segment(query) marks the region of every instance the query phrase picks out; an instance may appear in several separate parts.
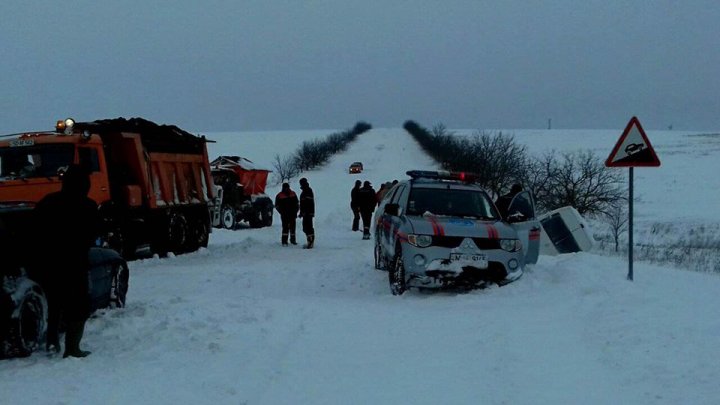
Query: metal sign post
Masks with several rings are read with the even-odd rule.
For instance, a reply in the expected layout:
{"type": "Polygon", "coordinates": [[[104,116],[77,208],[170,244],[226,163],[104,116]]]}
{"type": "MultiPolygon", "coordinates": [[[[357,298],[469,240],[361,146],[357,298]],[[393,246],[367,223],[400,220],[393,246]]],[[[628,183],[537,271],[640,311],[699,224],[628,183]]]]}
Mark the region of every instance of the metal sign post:
{"type": "Polygon", "coordinates": [[[628,239],[628,272],[627,279],[633,282],[633,208],[634,192],[633,187],[634,167],[656,167],[660,166],[660,162],[637,117],[632,117],[618,141],[607,159],[605,163],[606,167],[629,167],[629,198],[628,227],[629,236],[628,239]]]}
{"type": "Polygon", "coordinates": [[[633,201],[634,197],[633,192],[633,178],[634,174],[633,172],[634,168],[629,166],[629,214],[628,221],[629,225],[628,230],[629,234],[628,241],[629,244],[628,249],[628,254],[629,266],[627,278],[628,280],[633,281],[633,201]]]}

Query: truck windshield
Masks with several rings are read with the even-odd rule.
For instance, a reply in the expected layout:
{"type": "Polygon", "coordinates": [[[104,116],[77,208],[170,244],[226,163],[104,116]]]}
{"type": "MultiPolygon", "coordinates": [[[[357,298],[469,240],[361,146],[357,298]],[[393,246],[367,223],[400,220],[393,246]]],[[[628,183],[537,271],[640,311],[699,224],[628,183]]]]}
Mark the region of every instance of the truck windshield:
{"type": "Polygon", "coordinates": [[[480,191],[449,189],[427,188],[413,188],[409,196],[407,212],[408,215],[433,215],[491,220],[498,219],[495,209],[486,194],[480,191]]]}
{"type": "Polygon", "coordinates": [[[6,147],[0,148],[0,180],[4,180],[20,178],[53,177],[58,175],[58,169],[69,165],[73,162],[74,156],[74,145],[70,144],[47,144],[43,145],[22,146],[14,147],[6,147]]]}

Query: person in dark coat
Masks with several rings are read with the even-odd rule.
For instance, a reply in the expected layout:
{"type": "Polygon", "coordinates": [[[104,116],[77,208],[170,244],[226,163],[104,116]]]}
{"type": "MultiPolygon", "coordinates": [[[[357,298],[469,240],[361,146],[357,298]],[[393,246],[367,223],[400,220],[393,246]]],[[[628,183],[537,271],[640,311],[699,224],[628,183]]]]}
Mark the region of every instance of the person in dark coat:
{"type": "Polygon", "coordinates": [[[494,202],[499,211],[503,219],[507,219],[508,212],[509,206],[515,196],[522,191],[522,185],[515,183],[517,184],[513,184],[509,193],[501,196],[494,202]]]}
{"type": "Polygon", "coordinates": [[[370,239],[370,225],[372,218],[372,214],[376,206],[376,194],[369,181],[365,181],[359,192],[360,211],[363,224],[363,239],[370,239]]]}
{"type": "Polygon", "coordinates": [[[360,180],[356,180],[355,185],[351,191],[351,199],[350,206],[353,213],[352,231],[358,231],[359,229],[360,214],[359,205],[358,193],[362,184],[360,180]]]}
{"type": "Polygon", "coordinates": [[[89,279],[89,250],[93,246],[100,232],[100,221],[97,204],[87,196],[90,189],[90,180],[89,173],[79,165],[71,165],[63,175],[61,191],[49,194],[39,201],[34,210],[36,225],[40,239],[38,244],[43,250],[36,273],[47,297],[48,305],[48,324],[47,341],[48,349],[59,351],[59,325],[62,318],[66,328],[64,357],[85,357],[91,353],[80,349],[85,323],[90,314],[89,279]]]}
{"type": "Polygon", "coordinates": [[[296,246],[296,222],[299,206],[299,201],[297,196],[293,190],[291,190],[289,183],[283,183],[281,191],[276,195],[275,202],[275,207],[280,214],[282,225],[282,231],[281,242],[283,246],[288,246],[288,234],[290,238],[290,243],[296,246]]]}
{"type": "Polygon", "coordinates": [[[303,218],[302,222],[303,232],[306,234],[307,242],[304,246],[304,248],[310,249],[314,247],[314,241],[315,237],[313,223],[313,219],[315,212],[314,193],[306,178],[301,178],[299,182],[301,187],[300,204],[300,210],[299,217],[303,218]]]}

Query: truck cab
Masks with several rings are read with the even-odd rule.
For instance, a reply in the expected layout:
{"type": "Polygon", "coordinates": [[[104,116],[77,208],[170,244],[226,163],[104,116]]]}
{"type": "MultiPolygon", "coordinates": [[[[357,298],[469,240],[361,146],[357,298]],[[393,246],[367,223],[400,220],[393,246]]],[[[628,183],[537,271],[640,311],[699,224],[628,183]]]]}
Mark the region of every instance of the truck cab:
{"type": "Polygon", "coordinates": [[[61,190],[61,177],[65,169],[71,164],[79,164],[87,168],[91,175],[91,189],[89,195],[96,203],[101,204],[109,200],[110,196],[107,168],[102,141],[98,135],[70,134],[51,132],[21,134],[16,138],[0,140],[0,204],[32,207],[47,194],[61,190]]]}

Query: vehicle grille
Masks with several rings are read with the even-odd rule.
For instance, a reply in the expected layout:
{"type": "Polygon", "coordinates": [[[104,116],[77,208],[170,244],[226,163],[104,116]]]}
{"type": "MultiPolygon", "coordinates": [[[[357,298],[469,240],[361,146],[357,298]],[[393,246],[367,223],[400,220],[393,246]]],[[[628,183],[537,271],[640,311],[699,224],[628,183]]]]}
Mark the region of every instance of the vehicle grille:
{"type": "MultiPolygon", "coordinates": [[[[465,237],[455,236],[440,236],[434,235],[432,245],[435,246],[447,248],[457,248],[461,244],[465,237]]],[[[480,238],[472,238],[475,244],[479,249],[483,250],[500,249],[500,244],[498,239],[480,238]]]]}
{"type": "Polygon", "coordinates": [[[439,236],[435,235],[432,241],[433,246],[437,246],[447,248],[454,248],[458,247],[465,238],[464,237],[446,236],[439,236]]]}
{"type": "Polygon", "coordinates": [[[483,250],[500,249],[500,243],[499,239],[481,238],[473,238],[473,240],[478,248],[483,250]]]}

